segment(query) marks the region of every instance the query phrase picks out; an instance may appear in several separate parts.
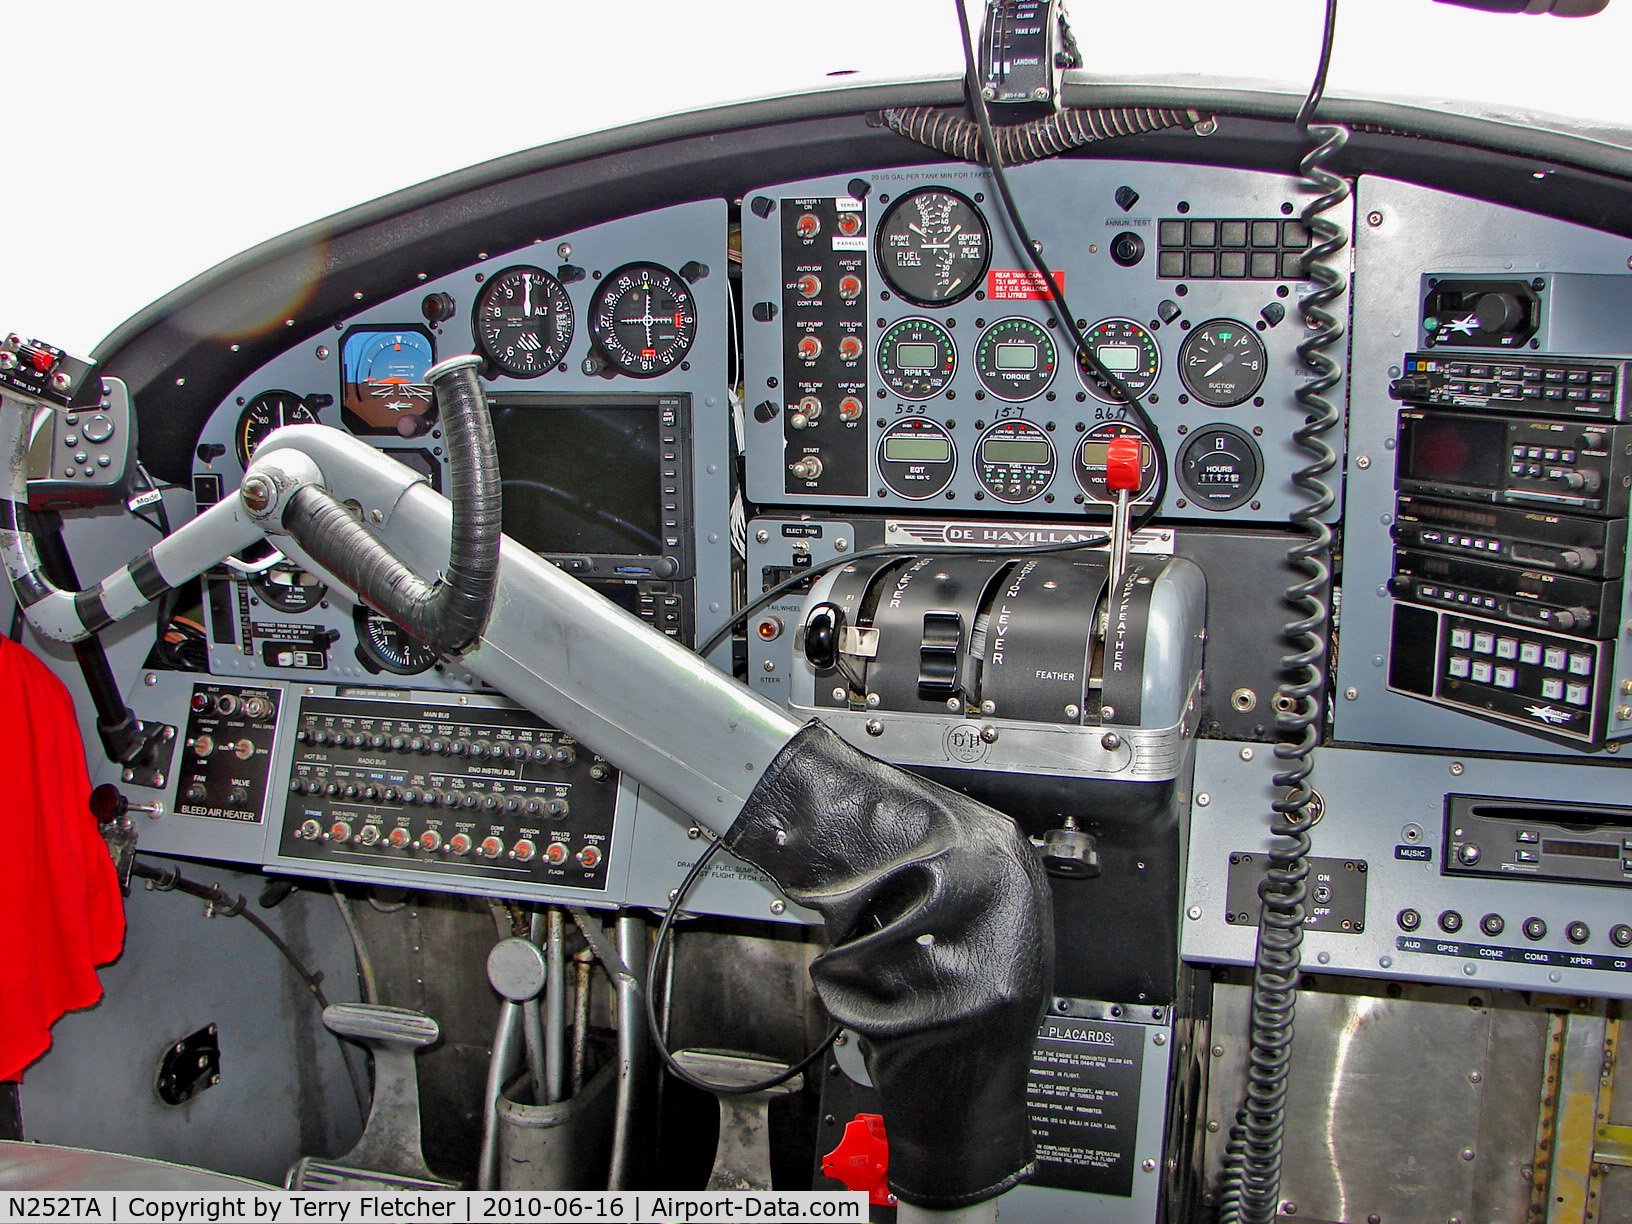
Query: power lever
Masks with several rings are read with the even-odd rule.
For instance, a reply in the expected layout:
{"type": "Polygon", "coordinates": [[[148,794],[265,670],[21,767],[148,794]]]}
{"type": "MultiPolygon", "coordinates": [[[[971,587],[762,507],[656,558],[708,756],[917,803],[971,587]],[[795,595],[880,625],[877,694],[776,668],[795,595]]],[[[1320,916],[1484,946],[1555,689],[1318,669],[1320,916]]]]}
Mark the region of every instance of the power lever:
{"type": "Polygon", "coordinates": [[[1131,540],[1131,512],[1132,494],[1138,490],[1141,482],[1141,441],[1137,437],[1123,436],[1110,440],[1107,449],[1106,480],[1108,488],[1116,494],[1113,510],[1109,584],[1113,599],[1127,565],[1131,540]]]}

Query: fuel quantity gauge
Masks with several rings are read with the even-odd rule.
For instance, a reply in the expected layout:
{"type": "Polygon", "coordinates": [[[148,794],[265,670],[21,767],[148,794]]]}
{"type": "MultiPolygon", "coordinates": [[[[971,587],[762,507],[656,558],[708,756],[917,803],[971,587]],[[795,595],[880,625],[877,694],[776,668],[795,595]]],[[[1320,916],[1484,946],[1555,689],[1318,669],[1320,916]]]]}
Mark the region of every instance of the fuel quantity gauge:
{"type": "Polygon", "coordinates": [[[996,423],[981,439],[977,449],[976,473],[984,490],[995,499],[1013,505],[1033,500],[1043,493],[1053,478],[1055,470],[1055,450],[1047,434],[1035,423],[1021,419],[1009,419],[996,423]]]}

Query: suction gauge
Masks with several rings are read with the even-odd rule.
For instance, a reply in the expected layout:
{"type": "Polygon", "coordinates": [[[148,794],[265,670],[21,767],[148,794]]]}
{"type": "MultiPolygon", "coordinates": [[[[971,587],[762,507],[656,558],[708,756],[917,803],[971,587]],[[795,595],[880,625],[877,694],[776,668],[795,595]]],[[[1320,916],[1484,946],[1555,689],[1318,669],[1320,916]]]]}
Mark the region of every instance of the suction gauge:
{"type": "Polygon", "coordinates": [[[275,430],[286,425],[319,423],[317,414],[298,396],[286,390],[270,390],[255,396],[240,415],[235,432],[237,454],[241,466],[246,466],[261,442],[275,430]]]}
{"type": "Polygon", "coordinates": [[[652,378],[672,370],[681,363],[696,337],[697,317],[695,302],[685,281],[673,271],[653,263],[629,263],[609,274],[595,292],[588,321],[592,339],[615,368],[635,378],[652,378]]]}
{"type": "Polygon", "coordinates": [[[1230,319],[1214,319],[1199,325],[1186,337],[1179,351],[1179,371],[1184,385],[1197,400],[1215,407],[1231,407],[1242,403],[1252,397],[1263,383],[1267,369],[1267,352],[1260,338],[1249,325],[1230,319]]]}
{"type": "MultiPolygon", "coordinates": [[[[1115,318],[1100,321],[1087,331],[1085,338],[1098,361],[1134,395],[1141,396],[1153,385],[1160,370],[1161,354],[1155,340],[1143,326],[1129,319],[1115,318]]],[[[1097,398],[1109,403],[1123,404],[1122,398],[1094,372],[1085,366],[1079,366],[1079,372],[1086,389],[1097,398]]]]}
{"type": "Polygon", "coordinates": [[[945,188],[932,187],[913,191],[892,202],[877,229],[875,252],[881,273],[893,291],[906,300],[924,306],[946,306],[961,300],[980,287],[990,260],[991,244],[987,224],[976,206],[962,194],[945,188]]]}
{"type": "Polygon", "coordinates": [[[494,369],[516,378],[534,378],[546,373],[563,359],[575,332],[573,308],[564,287],[553,275],[533,266],[513,266],[490,277],[477,296],[472,313],[472,329],[479,351],[494,369]]]}
{"type": "Polygon", "coordinates": [[[994,322],[981,336],[977,343],[974,360],[978,376],[985,390],[996,398],[1012,402],[1030,400],[1043,392],[1052,380],[1056,362],[1056,351],[1052,340],[1043,326],[1028,318],[1012,317],[994,322]]]}
{"type": "Polygon", "coordinates": [[[386,672],[398,675],[414,675],[428,670],[436,661],[437,654],[423,643],[414,638],[383,613],[358,605],[355,615],[355,625],[358,638],[357,655],[360,662],[373,673],[386,672]]]}

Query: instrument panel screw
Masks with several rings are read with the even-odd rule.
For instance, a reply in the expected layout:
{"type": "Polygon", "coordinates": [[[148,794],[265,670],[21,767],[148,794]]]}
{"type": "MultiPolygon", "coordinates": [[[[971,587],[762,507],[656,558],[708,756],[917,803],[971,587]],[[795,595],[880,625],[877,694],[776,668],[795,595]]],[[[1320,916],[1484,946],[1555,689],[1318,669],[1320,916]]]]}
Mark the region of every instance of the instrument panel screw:
{"type": "Polygon", "coordinates": [[[1114,751],[1121,747],[1122,743],[1121,737],[1113,732],[1108,732],[1102,738],[1101,742],[1102,748],[1108,751],[1114,751]]]}
{"type": "Polygon", "coordinates": [[[1187,911],[1187,916],[1192,920],[1200,920],[1203,910],[1198,906],[1191,906],[1187,911]]]}
{"type": "Polygon", "coordinates": [[[1355,463],[1357,468],[1361,470],[1367,470],[1371,465],[1371,460],[1369,456],[1363,454],[1356,457],[1355,463]]]}
{"type": "Polygon", "coordinates": [[[1375,228],[1380,226],[1383,222],[1384,218],[1384,214],[1380,211],[1373,210],[1367,214],[1366,220],[1368,225],[1375,228]]]}
{"type": "Polygon", "coordinates": [[[1080,716],[1080,708],[1075,704],[1067,704],[1064,711],[1066,717],[1073,720],[1080,716]]]}
{"type": "Polygon", "coordinates": [[[1344,694],[1346,700],[1351,701],[1357,700],[1359,695],[1358,689],[1354,687],[1347,687],[1344,694]]]}
{"type": "Polygon", "coordinates": [[[128,783],[134,781],[135,773],[133,769],[127,768],[122,771],[121,777],[123,781],[128,783]]]}
{"type": "Polygon", "coordinates": [[[836,686],[831,693],[832,699],[837,702],[843,702],[846,698],[846,690],[840,686],[836,686]]]}
{"type": "Polygon", "coordinates": [[[783,914],[786,909],[786,903],[780,899],[775,899],[770,902],[769,908],[772,914],[779,915],[783,914]]]}
{"type": "Polygon", "coordinates": [[[1106,721],[1113,719],[1116,715],[1116,711],[1114,707],[1107,705],[1101,706],[1101,718],[1106,721]]]}
{"type": "Polygon", "coordinates": [[[60,392],[67,391],[72,385],[72,377],[66,371],[59,371],[51,376],[51,384],[54,389],[60,392]]]}
{"type": "Polygon", "coordinates": [[[144,675],[144,684],[151,687],[157,684],[157,675],[151,672],[144,675]]]}
{"type": "Polygon", "coordinates": [[[1208,1122],[1207,1127],[1209,1133],[1219,1133],[1221,1126],[1217,1120],[1212,1120],[1208,1122]]]}
{"type": "Polygon", "coordinates": [[[1288,1216],[1296,1214],[1298,1209],[1296,1203],[1289,1201],[1283,1201],[1280,1206],[1281,1213],[1288,1216]]]}
{"type": "Polygon", "coordinates": [[[257,513],[263,511],[271,504],[275,492],[271,483],[266,477],[257,474],[246,477],[240,491],[243,502],[250,511],[257,513]]]}
{"type": "Polygon", "coordinates": [[[1470,1148],[1466,1148],[1461,1151],[1460,1155],[1462,1160],[1472,1162],[1475,1158],[1476,1154],[1474,1149],[1470,1148]]]}
{"type": "Polygon", "coordinates": [[[983,98],[989,101],[995,98],[996,94],[995,87],[988,85],[983,87],[981,92],[983,98]]]}
{"type": "Polygon", "coordinates": [[[1243,747],[1240,751],[1240,759],[1245,762],[1254,760],[1255,755],[1254,749],[1251,747],[1243,747]]]}
{"type": "Polygon", "coordinates": [[[1204,792],[1197,795],[1195,801],[1197,807],[1205,807],[1210,805],[1211,798],[1209,793],[1204,792]]]}
{"type": "Polygon", "coordinates": [[[875,708],[879,706],[881,702],[880,696],[876,693],[868,693],[866,697],[866,705],[870,708],[875,708]]]}
{"type": "Polygon", "coordinates": [[[764,529],[758,529],[755,535],[756,542],[763,544],[767,543],[769,539],[769,532],[764,529]]]}
{"type": "Polygon", "coordinates": [[[1146,1172],[1152,1172],[1156,1169],[1156,1164],[1155,1160],[1147,1158],[1141,1162],[1141,1168],[1146,1172]]]}
{"type": "Polygon", "coordinates": [[[1482,1073],[1476,1070],[1469,1073],[1468,1078],[1470,1083],[1477,1084],[1482,1083],[1482,1073]]]}
{"type": "Polygon", "coordinates": [[[834,545],[835,551],[842,554],[848,551],[849,547],[849,542],[846,538],[840,537],[834,541],[834,545]]]}
{"type": "Polygon", "coordinates": [[[1463,775],[1465,771],[1465,766],[1460,762],[1452,762],[1449,768],[1451,775],[1459,777],[1463,775]]]}
{"type": "Polygon", "coordinates": [[[1042,86],[1037,86],[1032,92],[1033,99],[1037,101],[1047,101],[1049,98],[1049,92],[1047,88],[1042,86]]]}
{"type": "Polygon", "coordinates": [[[995,714],[997,708],[995,701],[988,699],[981,702],[981,713],[988,715],[995,714]]]}
{"type": "Polygon", "coordinates": [[[570,258],[573,249],[569,242],[561,242],[557,248],[557,256],[564,260],[570,258]]]}
{"type": "Polygon", "coordinates": [[[1166,1035],[1159,1032],[1153,1035],[1153,1043],[1158,1046],[1166,1045],[1166,1035]]]}
{"type": "Polygon", "coordinates": [[[989,725],[984,725],[980,731],[980,736],[983,742],[990,744],[996,742],[999,737],[999,732],[997,728],[989,725]]]}
{"type": "Polygon", "coordinates": [[[884,731],[884,726],[880,719],[870,719],[866,724],[866,730],[868,734],[874,737],[880,737],[884,731]]]}
{"type": "Polygon", "coordinates": [[[325,345],[321,345],[316,348],[315,352],[316,356],[319,361],[326,361],[330,355],[330,348],[325,345]]]}

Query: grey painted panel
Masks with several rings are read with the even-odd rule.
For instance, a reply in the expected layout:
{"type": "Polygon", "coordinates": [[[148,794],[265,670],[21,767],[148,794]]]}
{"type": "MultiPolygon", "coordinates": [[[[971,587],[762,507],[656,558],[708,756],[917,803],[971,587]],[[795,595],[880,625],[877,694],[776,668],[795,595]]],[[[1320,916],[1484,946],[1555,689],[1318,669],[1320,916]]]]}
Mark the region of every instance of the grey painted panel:
{"type": "MultiPolygon", "coordinates": [[[[23,1097],[26,1132],[31,1139],[174,1161],[281,1185],[286,1168],[303,1154],[334,1155],[348,1150],[362,1126],[335,1040],[323,1027],[316,1002],[273,946],[246,921],[205,915],[204,903],[183,893],[150,891],[138,886],[127,903],[128,932],[123,956],[100,974],[106,997],[98,1005],[63,1018],[54,1029],[54,1047],[26,1074],[23,1097]],[[153,1088],[161,1057],[171,1043],[213,1022],[219,1029],[221,1080],[180,1106],[164,1105],[153,1088]]],[[[351,946],[331,897],[300,890],[271,911],[257,910],[323,980],[331,1001],[354,1001],[358,995],[351,946]]],[[[263,880],[208,864],[181,863],[185,876],[255,900],[263,880]]],[[[358,1072],[366,1077],[365,1058],[358,1053],[358,1072]]]]}
{"type": "MultiPolygon", "coordinates": [[[[1583,756],[1583,752],[1386,690],[1391,600],[1385,587],[1391,575],[1396,431],[1400,405],[1388,396],[1388,382],[1399,373],[1403,355],[1417,345],[1422,276],[1438,272],[1524,276],[1542,272],[1617,273],[1628,282],[1625,238],[1458,196],[1367,176],[1358,184],[1359,215],[1368,219],[1356,232],[1357,278],[1350,375],[1351,393],[1342,593],[1342,649],[1337,678],[1336,735],[1344,741],[1491,752],[1583,756]]],[[[1604,339],[1599,327],[1553,328],[1547,351],[1563,354],[1596,350],[1604,339]]],[[[1629,652],[1622,650],[1615,681],[1631,678],[1629,652]]],[[[1632,351],[1632,335],[1621,351],[1632,351]]]]}
{"type": "MultiPolygon", "coordinates": [[[[1527,762],[1328,748],[1318,752],[1313,783],[1325,800],[1325,816],[1311,831],[1314,855],[1366,864],[1364,931],[1305,931],[1302,955],[1306,971],[1632,998],[1632,950],[1614,947],[1610,928],[1628,920],[1629,889],[1520,878],[1475,878],[1442,875],[1446,846],[1444,796],[1452,793],[1525,799],[1565,797],[1582,802],[1625,804],[1629,794],[1622,770],[1583,766],[1543,770],[1527,762]],[[1545,920],[1548,934],[1541,940],[1526,940],[1520,926],[1531,915],[1545,920]],[[1499,938],[1482,934],[1479,921],[1487,913],[1501,914],[1506,928],[1499,938]],[[1564,931],[1575,920],[1587,923],[1591,937],[1580,946],[1568,942],[1564,931]],[[1460,914],[1463,929],[1452,936],[1437,921],[1445,910],[1460,914]],[[1398,915],[1409,908],[1422,916],[1415,933],[1402,930],[1398,915]],[[1401,939],[1423,939],[1426,951],[1401,949],[1401,939]],[[1596,968],[1571,961],[1589,957],[1596,968]]],[[[1181,952],[1186,961],[1245,965],[1253,961],[1256,925],[1228,922],[1226,899],[1231,853],[1267,853],[1269,804],[1276,792],[1270,780],[1279,765],[1268,750],[1205,740],[1198,745],[1181,952]]]]}

